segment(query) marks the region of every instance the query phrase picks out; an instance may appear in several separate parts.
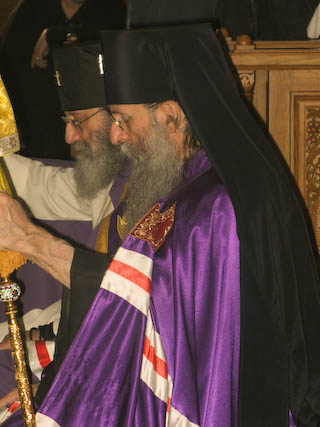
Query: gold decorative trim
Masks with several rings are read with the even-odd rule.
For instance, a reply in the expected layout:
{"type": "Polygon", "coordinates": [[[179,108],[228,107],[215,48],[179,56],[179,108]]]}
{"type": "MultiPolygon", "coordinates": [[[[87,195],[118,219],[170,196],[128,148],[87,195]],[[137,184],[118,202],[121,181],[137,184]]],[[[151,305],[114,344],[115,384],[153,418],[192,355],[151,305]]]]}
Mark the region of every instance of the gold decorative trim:
{"type": "Polygon", "coordinates": [[[0,139],[0,157],[14,153],[20,150],[20,142],[19,138],[18,133],[14,133],[16,134],[6,136],[0,139]]]}
{"type": "Polygon", "coordinates": [[[14,282],[8,279],[0,282],[0,287],[5,300],[5,311],[8,320],[9,334],[12,350],[12,354],[15,371],[15,375],[24,423],[25,427],[36,427],[35,418],[35,414],[33,406],[33,399],[31,387],[28,374],[25,354],[19,323],[18,307],[16,302],[19,297],[19,286],[14,282]],[[11,291],[4,296],[5,290],[9,288],[11,291]]]}
{"type": "MultiPolygon", "coordinates": [[[[110,214],[110,215],[103,219],[100,225],[96,243],[96,251],[103,253],[107,253],[108,251],[108,246],[109,230],[112,214],[110,214]]],[[[124,185],[122,193],[118,203],[120,204],[123,200],[126,195],[128,187],[128,180],[124,185]]],[[[125,236],[126,235],[122,236],[122,229],[120,225],[119,224],[119,220],[120,216],[118,216],[117,221],[117,230],[120,237],[123,240],[125,236]]]]}
{"type": "Polygon", "coordinates": [[[160,212],[160,203],[158,203],[150,209],[141,219],[130,232],[129,234],[137,239],[144,240],[150,243],[152,247],[155,252],[161,247],[165,240],[168,233],[171,229],[174,223],[176,203],[164,212],[160,212]]]}
{"type": "Polygon", "coordinates": [[[253,91],[255,84],[255,71],[245,71],[247,72],[243,72],[239,73],[239,77],[241,82],[244,93],[247,98],[250,102],[252,102],[253,96],[253,91]]]}
{"type": "Polygon", "coordinates": [[[98,233],[96,244],[96,251],[99,252],[103,253],[107,253],[108,249],[108,243],[109,229],[111,217],[112,214],[103,219],[103,220],[100,225],[100,227],[98,233]]]}
{"type": "Polygon", "coordinates": [[[58,87],[62,87],[61,78],[60,74],[58,70],[57,69],[55,73],[56,83],[58,87]]]}
{"type": "Polygon", "coordinates": [[[117,217],[117,230],[119,237],[120,235],[121,240],[124,240],[126,236],[127,232],[126,232],[127,230],[126,225],[127,227],[127,223],[124,218],[122,218],[119,214],[117,217]]]}

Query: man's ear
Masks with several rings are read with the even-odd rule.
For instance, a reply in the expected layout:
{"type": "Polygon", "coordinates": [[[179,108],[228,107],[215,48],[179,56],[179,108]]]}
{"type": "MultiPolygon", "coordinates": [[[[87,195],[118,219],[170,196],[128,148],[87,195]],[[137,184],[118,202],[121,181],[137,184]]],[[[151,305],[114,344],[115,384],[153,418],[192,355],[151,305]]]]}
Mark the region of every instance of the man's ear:
{"type": "Polygon", "coordinates": [[[155,116],[158,122],[163,126],[164,126],[168,133],[174,133],[184,128],[185,117],[183,112],[178,103],[172,100],[168,100],[160,104],[155,113],[155,116]]]}

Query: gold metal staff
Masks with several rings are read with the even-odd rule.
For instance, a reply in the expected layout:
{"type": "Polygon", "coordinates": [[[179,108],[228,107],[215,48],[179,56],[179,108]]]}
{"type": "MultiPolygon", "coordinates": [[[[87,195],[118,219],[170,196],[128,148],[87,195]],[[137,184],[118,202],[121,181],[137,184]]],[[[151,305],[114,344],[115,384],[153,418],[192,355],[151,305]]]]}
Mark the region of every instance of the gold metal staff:
{"type": "MultiPolygon", "coordinates": [[[[9,333],[15,370],[15,375],[24,423],[26,427],[36,426],[31,387],[28,374],[25,353],[19,323],[19,319],[17,302],[21,294],[20,286],[9,279],[9,275],[27,261],[21,254],[11,251],[0,251],[0,274],[1,278],[0,285],[0,301],[4,302],[9,328],[9,333]]],[[[12,192],[3,168],[1,165],[1,157],[10,154],[19,150],[20,146],[12,107],[2,80],[0,75],[0,190],[12,195],[12,192]]]]}
{"type": "Polygon", "coordinates": [[[14,282],[9,279],[5,279],[1,281],[0,292],[0,300],[5,303],[5,312],[7,316],[9,328],[9,333],[15,370],[15,376],[18,388],[19,397],[23,416],[24,424],[27,427],[31,427],[35,426],[35,416],[34,412],[32,394],[27,368],[22,338],[18,320],[18,310],[17,301],[19,300],[21,293],[20,287],[14,282]]]}

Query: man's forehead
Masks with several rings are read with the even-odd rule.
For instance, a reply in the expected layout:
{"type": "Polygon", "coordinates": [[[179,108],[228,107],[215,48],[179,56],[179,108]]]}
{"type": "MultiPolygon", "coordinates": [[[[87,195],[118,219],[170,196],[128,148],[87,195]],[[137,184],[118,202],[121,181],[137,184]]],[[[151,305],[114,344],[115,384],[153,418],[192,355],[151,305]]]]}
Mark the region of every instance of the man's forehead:
{"type": "Polygon", "coordinates": [[[137,110],[142,108],[144,104],[110,104],[108,107],[109,111],[113,113],[120,113],[133,112],[137,110]]]}
{"type": "Polygon", "coordinates": [[[85,109],[73,110],[69,110],[63,112],[67,115],[81,115],[90,113],[95,111],[100,107],[92,107],[94,108],[85,109]]]}

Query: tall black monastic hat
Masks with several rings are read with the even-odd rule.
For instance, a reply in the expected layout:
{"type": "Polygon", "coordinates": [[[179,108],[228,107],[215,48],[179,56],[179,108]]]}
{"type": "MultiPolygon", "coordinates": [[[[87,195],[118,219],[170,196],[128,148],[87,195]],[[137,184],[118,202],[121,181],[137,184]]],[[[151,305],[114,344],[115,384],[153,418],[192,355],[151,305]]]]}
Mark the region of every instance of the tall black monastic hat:
{"type": "MultiPolygon", "coordinates": [[[[240,241],[241,273],[241,336],[238,421],[239,427],[283,427],[288,425],[288,413],[290,407],[299,425],[320,425],[319,407],[320,385],[320,341],[317,337],[315,325],[320,324],[319,279],[303,206],[296,196],[292,181],[275,147],[265,136],[243,101],[211,24],[206,23],[154,27],[119,31],[105,31],[101,33],[103,55],[105,59],[104,72],[107,102],[113,104],[136,104],[174,99],[179,103],[230,195],[237,216],[237,228],[240,241]],[[308,424],[311,418],[315,420],[314,424],[308,424]]],[[[149,19],[144,13],[147,0],[132,0],[130,15],[134,23],[153,23],[155,19],[151,9],[149,19]],[[134,6],[140,7],[141,19],[137,15],[134,6]]],[[[156,20],[158,25],[182,21],[175,15],[170,17],[174,1],[150,2],[156,7],[163,22],[156,20]]],[[[193,4],[196,15],[200,2],[182,1],[181,14],[193,4]]]]}
{"type": "Polygon", "coordinates": [[[62,110],[67,111],[86,109],[96,107],[101,107],[106,106],[103,76],[102,59],[100,43],[96,42],[86,42],[55,49],[53,55],[54,71],[62,110]]]}

